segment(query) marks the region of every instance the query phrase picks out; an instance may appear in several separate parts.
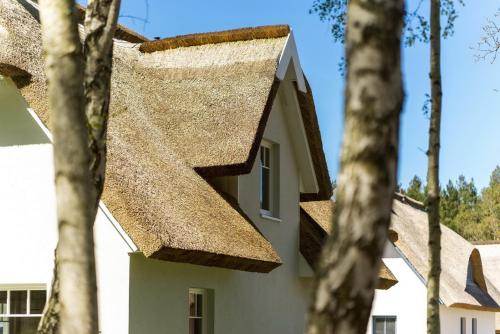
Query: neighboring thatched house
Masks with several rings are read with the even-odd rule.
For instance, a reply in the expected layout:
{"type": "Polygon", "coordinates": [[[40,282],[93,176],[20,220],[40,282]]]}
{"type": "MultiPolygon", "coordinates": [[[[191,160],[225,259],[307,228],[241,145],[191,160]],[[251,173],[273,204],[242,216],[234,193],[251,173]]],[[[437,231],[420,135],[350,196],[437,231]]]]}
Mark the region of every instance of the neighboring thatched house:
{"type": "MultiPolygon", "coordinates": [[[[304,327],[312,280],[311,271],[299,248],[299,202],[329,199],[332,191],[310,88],[302,72],[293,35],[288,26],[271,26],[185,36],[151,41],[123,27],[118,28],[114,50],[106,183],[95,225],[96,253],[100,309],[100,332],[105,334],[136,333],[301,333],[304,327]]],[[[0,0],[0,195],[1,211],[0,330],[2,334],[29,334],[34,332],[45,303],[52,276],[53,256],[57,238],[50,114],[47,107],[46,82],[43,70],[40,28],[36,3],[26,0],[0,0]]],[[[382,268],[380,289],[385,289],[397,282],[388,269],[382,268]]]]}
{"type": "MultiPolygon", "coordinates": [[[[428,271],[427,243],[428,237],[428,226],[427,215],[422,204],[397,193],[394,201],[391,227],[389,233],[390,242],[387,246],[382,260],[385,267],[389,268],[399,282],[389,290],[377,290],[367,333],[426,333],[426,289],[425,284],[428,271]]],[[[495,312],[500,312],[500,246],[475,246],[442,224],[442,268],[440,289],[441,309],[441,334],[489,334],[495,331],[495,312]]],[[[331,200],[301,203],[301,250],[304,235],[310,235],[309,221],[313,218],[317,223],[316,227],[324,233],[330,230],[334,205],[331,200]]]]}

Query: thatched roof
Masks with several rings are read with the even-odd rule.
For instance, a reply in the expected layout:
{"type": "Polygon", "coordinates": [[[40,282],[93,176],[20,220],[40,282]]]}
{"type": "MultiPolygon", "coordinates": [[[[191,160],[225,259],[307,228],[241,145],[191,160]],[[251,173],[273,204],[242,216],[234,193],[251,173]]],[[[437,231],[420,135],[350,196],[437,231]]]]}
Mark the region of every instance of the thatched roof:
{"type": "MultiPolygon", "coordinates": [[[[327,237],[331,233],[332,227],[334,204],[333,200],[327,200],[323,201],[316,201],[302,202],[300,205],[300,239],[299,243],[301,253],[309,264],[314,267],[321,253],[321,249],[327,237]]],[[[397,283],[397,279],[392,273],[386,265],[382,262],[379,274],[377,289],[388,289],[397,283]]]]}
{"type": "MultiPolygon", "coordinates": [[[[493,290],[500,291],[500,243],[499,241],[480,245],[476,245],[476,247],[479,251],[481,258],[482,262],[482,266],[486,280],[486,284],[489,291],[493,290]]],[[[500,313],[496,313],[496,328],[497,332],[500,332],[500,313]]]]}
{"type": "MultiPolygon", "coordinates": [[[[485,277],[480,254],[473,245],[446,226],[441,225],[442,235],[442,250],[441,254],[442,268],[440,290],[440,297],[445,306],[500,311],[500,296],[499,291],[488,283],[487,277],[485,277]]],[[[417,202],[400,195],[397,195],[393,203],[392,228],[398,235],[398,240],[394,243],[425,282],[428,272],[428,222],[426,212],[420,208],[417,202]]]]}
{"type": "MultiPolygon", "coordinates": [[[[205,177],[248,173],[253,164],[280,81],[275,75],[281,55],[288,38],[279,35],[267,38],[252,39],[176,48],[150,53],[140,53],[138,45],[125,41],[115,40],[110,117],[108,136],[108,165],[103,200],[118,221],[144,254],[148,257],[246,270],[268,272],[282,262],[271,245],[237,208],[229,203],[206,182],[205,177]]],[[[51,125],[46,98],[46,87],[41,56],[41,39],[39,22],[16,1],[0,0],[0,64],[6,64],[29,74],[31,82],[21,89],[22,94],[40,118],[50,129],[51,125]]],[[[312,153],[323,155],[319,133],[309,141],[312,153]]],[[[315,158],[319,163],[314,167],[324,175],[328,175],[323,157],[315,158]]],[[[328,195],[331,189],[329,181],[320,185],[320,196],[328,195]]],[[[314,113],[314,109],[308,109],[302,113],[314,113]]]]}

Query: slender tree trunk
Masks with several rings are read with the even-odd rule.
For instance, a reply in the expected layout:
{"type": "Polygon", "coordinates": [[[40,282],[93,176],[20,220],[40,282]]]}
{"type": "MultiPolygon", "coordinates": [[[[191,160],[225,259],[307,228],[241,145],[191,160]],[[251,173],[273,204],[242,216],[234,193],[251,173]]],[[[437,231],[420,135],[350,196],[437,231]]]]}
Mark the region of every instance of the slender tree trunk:
{"type": "Polygon", "coordinates": [[[92,214],[95,216],[104,185],[106,160],[106,140],[110,98],[111,73],[112,69],[113,38],[116,28],[120,5],[120,0],[90,0],[86,9],[85,28],[86,36],[84,42],[85,72],[84,81],[85,109],[89,134],[89,145],[91,160],[90,171],[95,190],[93,199],[95,212],[92,214]]]}
{"type": "MultiPolygon", "coordinates": [[[[86,127],[88,131],[88,146],[90,150],[90,165],[85,166],[90,168],[89,182],[93,183],[88,204],[92,226],[96,215],[99,201],[103,190],[106,158],[106,137],[110,96],[110,90],[113,38],[116,28],[120,4],[120,0],[90,0],[86,9],[84,49],[85,67],[83,81],[79,81],[80,77],[75,77],[84,92],[84,100],[86,119],[86,127]]],[[[56,250],[55,266],[50,298],[42,319],[39,326],[38,333],[42,334],[59,333],[61,316],[60,289],[60,272],[58,251],[56,250]]],[[[95,320],[94,327],[98,329],[97,314],[97,300],[95,297],[94,316],[95,320]]],[[[89,267],[90,275],[94,275],[94,286],[95,284],[95,263],[93,260],[89,267]]]]}
{"type": "Polygon", "coordinates": [[[430,23],[431,27],[430,50],[430,66],[431,96],[432,102],[431,109],[429,135],[428,158],[428,169],[427,182],[428,186],[427,195],[427,205],[429,228],[429,270],[427,282],[427,334],[436,334],[440,333],[439,296],[439,291],[441,267],[441,261],[440,257],[441,247],[441,234],[439,216],[440,197],[439,176],[440,125],[441,117],[441,104],[442,94],[440,60],[440,0],[431,0],[431,4],[430,23]]]}
{"type": "Polygon", "coordinates": [[[348,11],[346,42],[347,77],[345,99],[345,126],[341,159],[341,167],[336,195],[336,211],[332,236],[327,240],[316,274],[315,290],[309,316],[307,334],[329,333],[356,334],[365,333],[373,299],[382,254],[386,242],[396,181],[399,132],[399,120],[403,99],[402,77],[400,68],[401,46],[400,42],[404,4],[404,0],[350,0],[348,11]]]}
{"type": "Polygon", "coordinates": [[[94,334],[98,332],[97,302],[93,232],[90,201],[93,197],[89,171],[88,137],[84,110],[83,81],[83,60],[77,26],[74,0],[41,0],[40,5],[42,28],[43,49],[45,57],[45,69],[48,82],[48,98],[51,115],[54,155],[59,240],[56,255],[56,268],[59,281],[59,320],[58,331],[63,334],[94,334]]]}

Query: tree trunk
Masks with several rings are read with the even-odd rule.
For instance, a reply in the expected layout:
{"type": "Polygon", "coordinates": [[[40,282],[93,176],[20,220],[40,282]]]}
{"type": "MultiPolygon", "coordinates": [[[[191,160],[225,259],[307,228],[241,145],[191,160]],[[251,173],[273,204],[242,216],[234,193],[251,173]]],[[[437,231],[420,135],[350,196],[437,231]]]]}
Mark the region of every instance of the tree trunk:
{"type": "Polygon", "coordinates": [[[111,73],[112,67],[113,38],[116,28],[120,4],[120,0],[90,0],[86,9],[85,28],[86,36],[84,42],[85,72],[84,81],[85,109],[89,134],[89,146],[91,159],[90,170],[94,188],[94,211],[93,216],[95,217],[100,198],[104,187],[106,158],[106,139],[110,97],[111,73]]]}
{"type": "Polygon", "coordinates": [[[55,169],[55,177],[59,240],[56,253],[56,268],[59,281],[59,318],[58,331],[63,334],[94,334],[98,332],[97,303],[93,231],[90,204],[93,190],[90,181],[89,168],[88,137],[84,111],[83,80],[83,61],[77,25],[74,0],[41,0],[40,7],[43,47],[45,58],[45,70],[48,82],[48,98],[51,116],[55,169]]]}
{"type": "Polygon", "coordinates": [[[345,98],[345,126],[341,159],[341,167],[336,195],[336,209],[332,235],[326,242],[316,275],[315,288],[307,329],[308,334],[332,333],[353,334],[365,333],[373,299],[382,254],[386,242],[396,181],[399,129],[399,120],[403,99],[402,75],[400,66],[401,48],[400,40],[403,21],[404,0],[351,0],[349,3],[346,42],[347,78],[345,98]]]}
{"type": "Polygon", "coordinates": [[[427,205],[429,228],[429,270],[427,282],[427,334],[436,334],[440,333],[439,298],[439,291],[441,267],[440,261],[441,241],[441,234],[439,216],[440,197],[439,176],[440,123],[441,117],[441,103],[442,95],[441,80],[440,57],[440,0],[431,0],[430,29],[431,29],[430,48],[430,66],[431,96],[432,102],[431,109],[429,135],[428,158],[428,173],[427,178],[428,190],[426,203],[427,205]]]}
{"type": "MultiPolygon", "coordinates": [[[[86,12],[85,29],[86,34],[84,44],[85,67],[83,81],[78,80],[82,76],[74,78],[83,89],[84,97],[85,113],[87,117],[86,122],[77,124],[87,124],[88,136],[88,146],[90,150],[90,165],[85,166],[90,168],[89,182],[95,186],[90,189],[90,198],[87,204],[91,221],[91,231],[104,185],[104,179],[106,156],[106,135],[110,95],[110,86],[113,38],[116,28],[120,4],[120,0],[90,0],[86,12]]],[[[59,323],[61,319],[59,260],[58,250],[56,250],[55,266],[50,298],[38,329],[39,334],[59,333],[59,323]]],[[[92,327],[98,328],[97,315],[97,300],[95,296],[94,314],[95,322],[92,327]]],[[[93,260],[89,270],[89,275],[93,275],[95,284],[95,264],[93,260]]],[[[76,26],[76,22],[70,24],[76,26]]],[[[92,240],[92,251],[94,249],[92,240]]]]}

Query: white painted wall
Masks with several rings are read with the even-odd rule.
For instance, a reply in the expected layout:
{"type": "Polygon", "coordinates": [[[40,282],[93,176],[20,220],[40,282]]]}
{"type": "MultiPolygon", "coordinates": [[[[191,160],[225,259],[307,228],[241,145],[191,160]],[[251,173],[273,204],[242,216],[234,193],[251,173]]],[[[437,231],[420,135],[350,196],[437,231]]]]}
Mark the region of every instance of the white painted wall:
{"type": "MultiPolygon", "coordinates": [[[[398,283],[387,290],[376,290],[374,303],[372,308],[372,312],[367,330],[367,334],[373,334],[372,316],[397,316],[396,325],[397,333],[410,334],[414,334],[426,333],[426,287],[422,281],[407,263],[400,255],[392,244],[388,243],[385,250],[383,260],[386,265],[398,279],[398,283]]],[[[442,305],[440,309],[441,315],[441,334],[460,334],[460,317],[467,317],[467,334],[471,334],[472,317],[478,318],[478,334],[494,334],[495,320],[495,314],[491,312],[477,311],[458,308],[450,308],[442,305]]]]}
{"type": "Polygon", "coordinates": [[[372,323],[372,316],[397,316],[396,327],[397,333],[408,334],[426,332],[426,287],[407,264],[399,255],[392,244],[388,243],[384,254],[383,261],[397,279],[398,283],[387,290],[376,290],[375,297],[367,330],[367,334],[373,334],[372,323]]]}
{"type": "Polygon", "coordinates": [[[441,325],[441,334],[455,334],[460,333],[460,317],[466,317],[466,334],[472,334],[472,318],[477,318],[477,334],[495,334],[495,313],[457,308],[451,308],[442,306],[440,307],[441,325]]]}
{"type": "Polygon", "coordinates": [[[251,173],[238,178],[239,201],[242,208],[265,236],[269,239],[283,260],[283,265],[268,274],[251,273],[231,270],[145,259],[142,255],[133,255],[131,259],[131,287],[130,334],[188,333],[188,289],[192,287],[214,289],[215,334],[296,333],[303,333],[310,292],[311,279],[299,277],[299,177],[297,164],[284,118],[287,111],[283,110],[277,98],[263,137],[280,145],[280,214],[281,222],[265,219],[260,216],[259,201],[259,178],[258,163],[254,165],[251,173]]]}
{"type": "MultiPolygon", "coordinates": [[[[57,241],[57,229],[52,144],[43,144],[50,141],[26,109],[26,104],[11,81],[0,77],[0,96],[2,100],[0,107],[0,129],[11,129],[0,133],[0,285],[40,284],[49,287],[52,279],[54,249],[57,241]],[[3,98],[10,99],[9,103],[4,104],[3,98]]],[[[102,210],[99,210],[95,225],[95,234],[100,308],[101,334],[128,333],[129,251],[131,251],[102,210]]]]}

